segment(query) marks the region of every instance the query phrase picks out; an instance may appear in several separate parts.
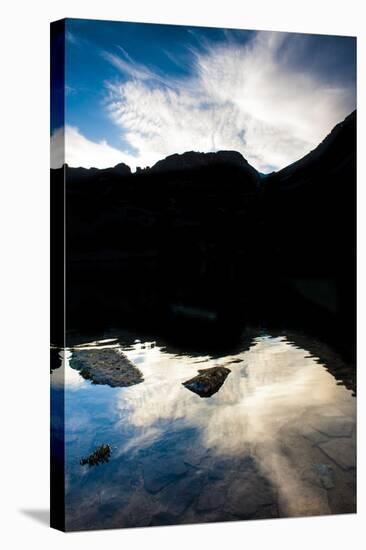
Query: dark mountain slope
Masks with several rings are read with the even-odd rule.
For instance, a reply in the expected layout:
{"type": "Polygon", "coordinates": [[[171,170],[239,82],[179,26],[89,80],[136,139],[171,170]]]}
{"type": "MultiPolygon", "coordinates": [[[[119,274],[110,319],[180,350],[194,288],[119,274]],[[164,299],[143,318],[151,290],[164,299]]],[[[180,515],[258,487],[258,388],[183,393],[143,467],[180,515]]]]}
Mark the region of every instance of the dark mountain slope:
{"type": "Polygon", "coordinates": [[[195,336],[201,341],[206,331],[211,341],[233,335],[243,322],[282,326],[297,326],[323,334],[325,326],[331,339],[342,339],[346,351],[353,354],[355,271],[356,117],[353,112],[313,151],[297,162],[278,172],[262,178],[239,153],[228,151],[207,154],[191,152],[170,156],[148,169],[132,174],[125,164],[107,170],[66,168],[53,172],[53,186],[62,185],[64,170],[66,179],[67,263],[67,323],[71,327],[144,324],[148,327],[161,327],[174,333],[195,336]]]}
{"type": "Polygon", "coordinates": [[[265,225],[271,236],[271,244],[268,248],[268,253],[279,262],[278,268],[287,274],[315,275],[324,274],[337,274],[343,271],[343,262],[351,265],[355,250],[356,152],[356,113],[354,112],[335,128],[317,148],[300,160],[267,178],[263,187],[263,203],[262,214],[265,225]]]}
{"type": "Polygon", "coordinates": [[[174,154],[169,156],[164,159],[157,162],[151,169],[153,172],[170,172],[195,169],[199,167],[211,167],[215,165],[219,166],[223,164],[227,166],[240,168],[248,174],[252,175],[253,179],[258,179],[258,172],[252,167],[249,164],[239,152],[233,151],[219,151],[215,153],[203,153],[191,151],[183,154],[174,154]]]}
{"type": "Polygon", "coordinates": [[[312,151],[299,160],[270,176],[272,185],[282,185],[287,188],[292,184],[300,185],[313,181],[313,177],[315,172],[320,176],[328,171],[338,171],[344,162],[348,162],[355,154],[356,111],[354,111],[341,122],[335,126],[329,135],[312,151]]]}
{"type": "Polygon", "coordinates": [[[225,311],[231,309],[233,321],[236,313],[230,305],[237,299],[235,287],[256,275],[247,269],[247,261],[255,265],[258,249],[255,233],[250,235],[257,219],[259,175],[239,154],[230,151],[211,154],[190,153],[169,157],[153,168],[117,177],[115,173],[106,178],[90,170],[90,178],[78,169],[66,168],[67,201],[67,255],[69,279],[67,307],[69,326],[79,326],[85,323],[126,323],[169,324],[181,306],[188,306],[217,320],[225,315],[225,311]]]}
{"type": "Polygon", "coordinates": [[[113,167],[104,169],[91,168],[87,169],[82,167],[72,168],[66,166],[67,172],[67,183],[79,183],[83,181],[89,183],[100,183],[114,181],[119,181],[121,177],[131,175],[131,171],[130,167],[123,163],[120,163],[113,167]]]}
{"type": "Polygon", "coordinates": [[[292,308],[299,308],[308,324],[324,324],[349,350],[355,334],[356,250],[356,111],[335,127],[317,148],[302,159],[267,178],[263,187],[261,213],[264,231],[262,239],[263,249],[271,279],[277,289],[284,288],[284,301],[290,306],[284,308],[284,314],[293,317],[292,308]],[[297,300],[291,299],[292,292],[297,300]]]}

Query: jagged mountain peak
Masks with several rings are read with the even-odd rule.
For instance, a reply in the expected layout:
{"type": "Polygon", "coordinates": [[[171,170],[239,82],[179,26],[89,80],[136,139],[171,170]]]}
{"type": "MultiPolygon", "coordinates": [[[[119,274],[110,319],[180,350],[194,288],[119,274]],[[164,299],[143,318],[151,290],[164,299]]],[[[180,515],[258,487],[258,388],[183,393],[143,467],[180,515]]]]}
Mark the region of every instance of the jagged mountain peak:
{"type": "Polygon", "coordinates": [[[249,168],[256,172],[254,168],[253,169],[242,155],[242,154],[236,151],[226,150],[220,150],[222,151],[202,153],[204,152],[188,151],[181,154],[175,153],[157,162],[151,169],[154,171],[173,171],[197,168],[219,164],[231,165],[237,167],[249,168]]]}

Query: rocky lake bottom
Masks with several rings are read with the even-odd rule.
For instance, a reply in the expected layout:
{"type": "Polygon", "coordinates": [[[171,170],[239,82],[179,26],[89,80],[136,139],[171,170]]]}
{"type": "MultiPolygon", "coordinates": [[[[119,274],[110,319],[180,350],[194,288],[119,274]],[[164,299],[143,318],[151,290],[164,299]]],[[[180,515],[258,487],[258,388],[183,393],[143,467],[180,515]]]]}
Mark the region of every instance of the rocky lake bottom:
{"type": "Polygon", "coordinates": [[[111,331],[95,339],[85,340],[60,354],[61,367],[52,370],[52,392],[65,391],[65,436],[66,530],[77,530],[161,525],[351,513],[356,512],[356,397],[346,380],[349,367],[318,343],[307,350],[304,341],[286,333],[277,335],[261,331],[232,353],[211,355],[183,353],[158,341],[145,341],[138,335],[125,332],[111,331]],[[98,371],[98,358],[113,370],[113,374],[98,371]],[[342,377],[337,376],[323,357],[335,362],[342,377]],[[117,370],[127,376],[127,383],[118,385],[117,370]],[[215,388],[203,387],[209,377],[214,377],[215,388]]]}

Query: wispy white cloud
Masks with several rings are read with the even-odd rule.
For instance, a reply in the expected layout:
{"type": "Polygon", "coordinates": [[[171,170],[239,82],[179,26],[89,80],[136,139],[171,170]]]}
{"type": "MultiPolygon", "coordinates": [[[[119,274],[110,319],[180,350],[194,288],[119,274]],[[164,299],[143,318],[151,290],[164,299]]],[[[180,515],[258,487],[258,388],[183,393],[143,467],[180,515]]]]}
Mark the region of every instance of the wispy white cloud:
{"type": "Polygon", "coordinates": [[[67,30],[65,34],[66,38],[67,41],[74,44],[77,43],[77,39],[73,33],[71,31],[67,30]]]}
{"type": "Polygon", "coordinates": [[[299,36],[280,33],[258,32],[250,42],[244,45],[232,40],[219,44],[204,43],[202,48],[192,51],[191,76],[178,79],[165,77],[141,64],[134,62],[123,49],[120,55],[104,54],[109,61],[124,74],[124,82],[108,84],[109,93],[108,108],[113,121],[122,129],[124,138],[137,153],[131,164],[144,166],[149,165],[170,154],[189,150],[212,151],[231,149],[240,151],[248,161],[261,171],[280,168],[298,159],[317,145],[338,121],[345,117],[354,107],[354,85],[329,85],[319,75],[289,61],[287,52],[291,51],[291,61],[297,56],[293,54],[302,40],[299,36]]]}
{"type": "Polygon", "coordinates": [[[77,89],[74,87],[67,85],[65,85],[65,94],[66,96],[73,95],[77,93],[77,89]]]}
{"type": "Polygon", "coordinates": [[[119,55],[113,54],[109,52],[103,51],[102,56],[126,76],[139,81],[153,81],[168,86],[169,82],[164,76],[146,66],[135,61],[131,57],[121,46],[117,46],[119,51],[119,55]]]}
{"type": "Polygon", "coordinates": [[[51,168],[57,168],[62,166],[64,162],[73,167],[83,167],[88,168],[92,167],[105,168],[110,167],[122,162],[130,166],[135,167],[136,159],[130,155],[110,146],[106,141],[95,142],[88,139],[79,132],[78,128],[67,125],[65,129],[61,128],[56,130],[51,137],[51,168]]]}

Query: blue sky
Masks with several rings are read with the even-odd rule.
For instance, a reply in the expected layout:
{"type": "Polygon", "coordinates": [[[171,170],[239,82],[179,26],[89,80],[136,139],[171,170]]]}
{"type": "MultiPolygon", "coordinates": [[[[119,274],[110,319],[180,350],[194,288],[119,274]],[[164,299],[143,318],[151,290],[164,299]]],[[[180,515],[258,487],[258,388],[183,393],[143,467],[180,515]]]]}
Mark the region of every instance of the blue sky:
{"type": "MultiPolygon", "coordinates": [[[[66,19],[65,108],[65,160],[72,166],[105,167],[125,162],[132,167],[151,165],[170,154],[189,150],[210,151],[232,149],[240,151],[251,164],[263,172],[281,168],[303,156],[318,144],[334,126],[356,107],[355,73],[355,38],[163,25],[66,19]]],[[[54,144],[59,143],[62,133],[57,124],[52,129],[54,144]]]]}

